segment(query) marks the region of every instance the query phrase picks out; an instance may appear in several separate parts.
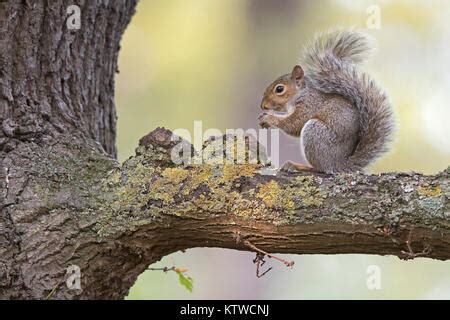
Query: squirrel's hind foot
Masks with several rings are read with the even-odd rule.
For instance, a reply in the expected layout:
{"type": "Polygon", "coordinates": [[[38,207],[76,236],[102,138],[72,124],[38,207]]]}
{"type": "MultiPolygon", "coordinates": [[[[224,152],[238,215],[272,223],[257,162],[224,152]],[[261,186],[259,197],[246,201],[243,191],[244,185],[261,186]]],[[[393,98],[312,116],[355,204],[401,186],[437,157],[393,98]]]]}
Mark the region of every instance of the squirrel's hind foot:
{"type": "Polygon", "coordinates": [[[290,173],[306,172],[315,173],[323,173],[319,171],[310,166],[305,165],[298,163],[293,162],[291,161],[287,161],[280,169],[281,172],[290,173]]]}

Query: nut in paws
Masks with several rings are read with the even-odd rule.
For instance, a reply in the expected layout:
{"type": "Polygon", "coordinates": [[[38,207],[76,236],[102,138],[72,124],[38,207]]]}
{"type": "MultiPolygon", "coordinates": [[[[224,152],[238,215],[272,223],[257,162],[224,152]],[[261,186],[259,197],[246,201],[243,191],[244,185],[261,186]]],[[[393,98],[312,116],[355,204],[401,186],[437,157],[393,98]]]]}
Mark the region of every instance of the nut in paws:
{"type": "Polygon", "coordinates": [[[273,128],[277,127],[278,121],[278,120],[275,116],[268,114],[261,114],[258,118],[260,122],[259,121],[259,125],[263,128],[273,128]]]}

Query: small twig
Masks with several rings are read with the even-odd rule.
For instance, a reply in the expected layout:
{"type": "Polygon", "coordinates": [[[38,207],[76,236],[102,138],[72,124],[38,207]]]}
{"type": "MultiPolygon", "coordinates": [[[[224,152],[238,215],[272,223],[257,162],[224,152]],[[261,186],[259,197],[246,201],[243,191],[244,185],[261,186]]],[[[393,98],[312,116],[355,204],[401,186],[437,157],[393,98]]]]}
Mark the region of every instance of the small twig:
{"type": "Polygon", "coordinates": [[[393,227],[389,226],[384,226],[381,228],[377,228],[377,231],[384,236],[390,238],[393,243],[400,244],[400,243],[394,236],[396,232],[396,231],[393,227]]]}
{"type": "Polygon", "coordinates": [[[244,244],[255,251],[267,256],[267,257],[272,258],[278,261],[283,263],[286,266],[290,268],[292,268],[294,265],[294,261],[288,261],[273,255],[266,252],[258,248],[249,241],[245,239],[244,244]]]}
{"type": "Polygon", "coordinates": [[[175,267],[174,266],[170,268],[169,269],[166,265],[166,267],[158,268],[147,268],[147,270],[154,271],[161,271],[166,272],[171,271],[175,271],[175,267]]]}
{"type": "Polygon", "coordinates": [[[172,271],[176,273],[178,275],[179,279],[179,283],[184,287],[190,292],[192,292],[193,288],[193,279],[185,274],[183,274],[189,270],[185,268],[175,267],[174,265],[171,267],[166,267],[168,266],[157,268],[147,268],[147,270],[154,271],[162,271],[165,273],[172,271]]]}
{"type": "Polygon", "coordinates": [[[412,233],[414,229],[413,226],[409,231],[408,237],[406,241],[405,241],[408,251],[406,251],[402,250],[401,252],[403,256],[399,258],[404,260],[408,260],[413,259],[417,257],[426,256],[431,253],[431,247],[428,245],[424,245],[422,252],[415,253],[413,250],[411,246],[412,242],[412,233]]]}
{"type": "Polygon", "coordinates": [[[174,266],[170,267],[164,266],[166,267],[156,268],[147,268],[147,270],[152,271],[162,271],[166,273],[170,271],[173,271],[177,273],[184,273],[188,271],[188,269],[180,267],[176,267],[174,266]]]}
{"type": "Polygon", "coordinates": [[[269,268],[261,274],[260,271],[260,267],[264,265],[265,264],[265,260],[264,259],[265,255],[259,252],[256,252],[256,256],[254,260],[253,258],[253,263],[255,263],[257,264],[256,271],[256,276],[259,278],[263,277],[266,274],[273,269],[272,268],[272,267],[269,268]]]}

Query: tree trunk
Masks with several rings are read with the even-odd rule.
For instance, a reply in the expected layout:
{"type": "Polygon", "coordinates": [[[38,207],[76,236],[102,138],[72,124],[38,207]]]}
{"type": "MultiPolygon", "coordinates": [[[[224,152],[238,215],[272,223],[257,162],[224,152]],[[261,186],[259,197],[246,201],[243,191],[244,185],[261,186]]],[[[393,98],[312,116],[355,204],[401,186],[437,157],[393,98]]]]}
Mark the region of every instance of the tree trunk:
{"type": "Polygon", "coordinates": [[[171,160],[172,143],[170,130],[158,129],[141,139],[135,156],[119,166],[115,159],[115,131],[114,82],[120,38],[134,11],[136,1],[80,1],[82,22],[80,31],[66,29],[66,9],[72,1],[12,1],[0,2],[1,39],[0,144],[1,159],[0,184],[0,298],[53,299],[120,299],[125,297],[139,275],[152,263],[177,250],[198,247],[216,247],[250,250],[257,248],[270,252],[295,253],[365,253],[413,258],[420,255],[443,260],[450,258],[449,218],[450,214],[450,168],[435,176],[404,174],[365,175],[360,173],[333,176],[323,175],[260,175],[260,165],[217,165],[175,166],[171,160]],[[78,289],[65,281],[72,280],[69,265],[80,269],[81,285],[78,289]]]}
{"type": "MultiPolygon", "coordinates": [[[[76,241],[74,233],[82,235],[81,229],[72,218],[78,215],[80,190],[64,194],[64,188],[59,189],[59,202],[74,201],[72,208],[49,208],[47,199],[36,197],[35,178],[41,174],[37,154],[44,153],[62,162],[72,159],[73,151],[70,147],[77,145],[84,148],[89,145],[94,153],[115,158],[116,113],[114,102],[114,80],[121,37],[135,10],[136,1],[101,1],[45,0],[36,1],[9,0],[0,2],[0,125],[1,194],[0,239],[0,298],[42,298],[55,282],[55,271],[66,262],[76,241]],[[81,29],[71,31],[65,22],[71,13],[68,9],[74,3],[81,9],[81,29]],[[61,140],[74,145],[62,147],[61,140]]],[[[69,175],[76,175],[68,162],[62,172],[55,172],[56,168],[49,166],[45,170],[54,174],[54,190],[58,189],[60,184],[68,182],[69,175]]],[[[111,298],[125,295],[119,290],[111,298]]],[[[108,163],[115,163],[111,158],[108,163]]]]}

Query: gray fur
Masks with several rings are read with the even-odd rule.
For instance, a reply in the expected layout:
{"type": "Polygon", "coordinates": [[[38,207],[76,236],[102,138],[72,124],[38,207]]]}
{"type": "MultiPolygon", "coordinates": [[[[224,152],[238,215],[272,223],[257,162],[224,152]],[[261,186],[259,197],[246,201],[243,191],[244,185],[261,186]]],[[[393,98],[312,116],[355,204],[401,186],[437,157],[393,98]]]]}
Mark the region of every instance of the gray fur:
{"type": "Polygon", "coordinates": [[[316,116],[307,121],[301,132],[301,140],[304,146],[304,151],[307,161],[318,171],[331,173],[355,171],[353,167],[348,165],[348,159],[353,153],[358,143],[359,123],[359,117],[358,113],[350,103],[341,97],[335,96],[331,96],[321,105],[321,111],[317,112],[316,116]],[[319,117],[326,117],[323,121],[319,117]]]}
{"type": "Polygon", "coordinates": [[[359,64],[365,61],[372,53],[374,49],[373,40],[366,35],[357,31],[341,29],[316,34],[312,42],[306,45],[303,54],[302,62],[307,65],[315,65],[318,57],[326,53],[329,53],[337,59],[348,63],[359,64]]]}
{"type": "MultiPolygon", "coordinates": [[[[349,155],[344,163],[336,163],[336,168],[326,169],[323,171],[352,171],[361,170],[387,151],[387,145],[391,141],[395,126],[392,108],[388,101],[387,97],[367,74],[357,71],[357,64],[363,61],[371,50],[369,39],[361,33],[353,31],[333,31],[316,37],[315,42],[306,49],[303,62],[306,72],[307,82],[316,89],[325,93],[337,94],[349,100],[357,109],[359,116],[359,126],[358,143],[353,153],[349,155]]],[[[322,150],[327,153],[339,152],[330,147],[329,151],[322,150]]],[[[325,137],[319,137],[322,141],[325,137]]],[[[322,133],[314,132],[319,135],[322,133]]]]}

